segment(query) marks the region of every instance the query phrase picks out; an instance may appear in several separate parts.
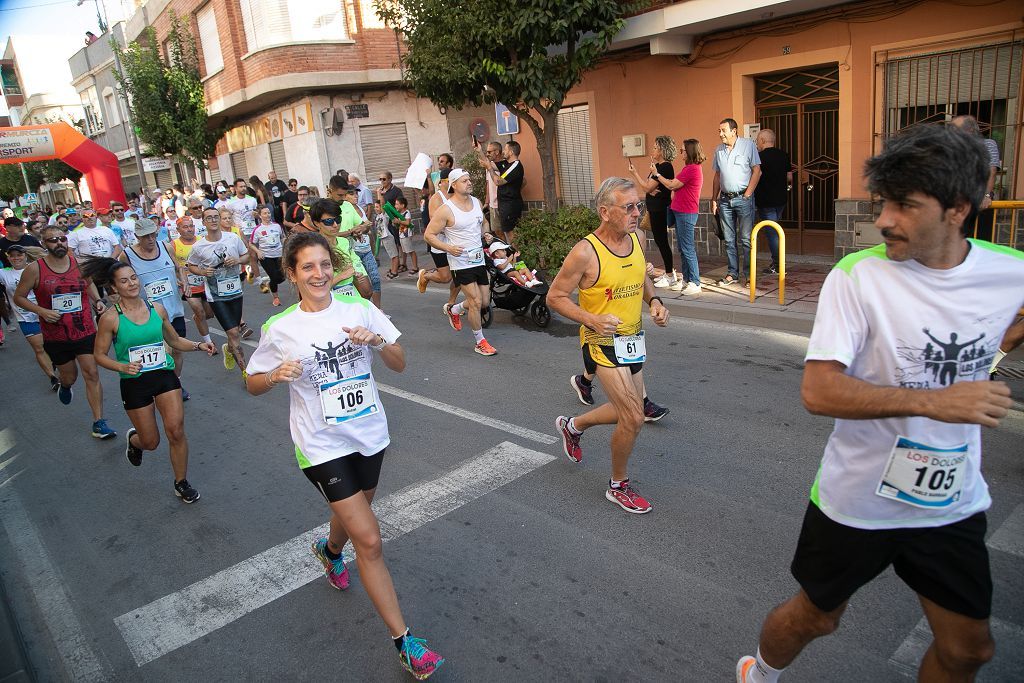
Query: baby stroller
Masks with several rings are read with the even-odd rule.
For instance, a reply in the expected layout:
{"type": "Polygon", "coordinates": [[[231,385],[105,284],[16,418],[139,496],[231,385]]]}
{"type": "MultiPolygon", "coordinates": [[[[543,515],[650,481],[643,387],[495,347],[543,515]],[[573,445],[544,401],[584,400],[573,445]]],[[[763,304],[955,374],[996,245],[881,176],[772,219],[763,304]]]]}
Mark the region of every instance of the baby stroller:
{"type": "Polygon", "coordinates": [[[487,257],[487,267],[490,283],[491,302],[487,309],[482,311],[482,326],[487,329],[492,321],[492,313],[494,307],[512,311],[515,316],[524,316],[529,314],[534,323],[541,327],[547,327],[551,319],[551,313],[546,304],[546,295],[548,291],[548,283],[542,283],[533,287],[523,287],[497,269],[487,257]]]}

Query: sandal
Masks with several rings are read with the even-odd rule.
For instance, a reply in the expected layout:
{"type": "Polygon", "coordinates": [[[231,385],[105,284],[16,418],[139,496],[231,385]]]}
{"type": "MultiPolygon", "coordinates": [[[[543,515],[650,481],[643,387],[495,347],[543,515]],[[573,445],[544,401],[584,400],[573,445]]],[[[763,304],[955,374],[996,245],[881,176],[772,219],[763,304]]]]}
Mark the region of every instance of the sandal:
{"type": "Polygon", "coordinates": [[[406,272],[408,271],[408,268],[404,265],[400,265],[397,273],[406,272]]]}

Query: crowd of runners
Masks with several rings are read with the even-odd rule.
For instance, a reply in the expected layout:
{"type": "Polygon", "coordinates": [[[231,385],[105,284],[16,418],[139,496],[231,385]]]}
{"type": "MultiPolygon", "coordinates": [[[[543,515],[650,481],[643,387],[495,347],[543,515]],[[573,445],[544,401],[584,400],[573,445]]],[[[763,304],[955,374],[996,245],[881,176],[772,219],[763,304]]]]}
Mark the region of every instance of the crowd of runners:
{"type": "MultiPolygon", "coordinates": [[[[186,353],[203,352],[188,372],[208,372],[205,359],[219,355],[226,369],[238,369],[247,392],[258,397],[282,385],[289,394],[288,426],[300,470],[328,503],[330,532],[311,546],[332,587],[345,591],[351,584],[342,549],[351,541],[362,583],[393,640],[403,666],[423,680],[445,661],[408,628],[383,554],[380,530],[371,507],[391,434],[372,368],[376,355],[390,372],[402,372],[407,361],[397,325],[381,308],[381,276],[373,239],[393,240],[387,278],[399,275],[410,222],[406,200],[388,193],[391,175],[381,177],[379,224],[366,213],[358,184],[338,174],[317,200],[303,187],[301,211],[281,211],[248,195],[243,178],[213,201],[187,200],[185,214],[166,220],[139,217],[117,234],[90,209],[74,231],[57,221],[38,228],[39,244],[23,243],[24,226],[16,219],[6,221],[3,313],[13,316],[58,402],[70,405],[81,372],[96,439],[112,439],[98,368],[118,373],[122,406],[131,425],[125,436],[125,458],[136,468],[159,444],[158,412],[169,447],[174,493],[186,504],[201,498],[189,481],[183,378],[186,353]],[[264,321],[255,351],[247,358],[241,341],[254,333],[243,320],[243,301],[249,277],[280,305],[279,286],[290,283],[299,301],[264,321]],[[209,319],[216,319],[227,340],[219,349],[210,336],[209,319]],[[189,339],[186,316],[196,329],[189,339]]],[[[988,171],[984,146],[953,128],[921,125],[895,137],[865,166],[868,185],[884,201],[878,223],[884,243],[841,260],[825,281],[807,354],[801,396],[808,411],[836,418],[807,507],[791,570],[801,589],[766,617],[755,656],[742,657],[735,668],[738,683],[773,683],[811,640],[834,631],[851,596],[890,564],[919,597],[935,638],[921,664],[921,680],[969,681],[994,650],[989,628],[992,587],[985,541],[985,511],[991,503],[981,471],[980,426],[997,426],[1012,404],[1006,383],[986,380],[997,362],[1024,337],[1024,325],[1015,318],[1024,303],[1024,254],[963,235],[982,200],[988,171]],[[908,359],[905,351],[919,340],[929,345],[927,358],[908,359]],[[970,365],[959,362],[962,349],[973,347],[970,365]]],[[[630,514],[650,513],[654,507],[629,480],[628,464],[643,426],[668,412],[647,399],[643,370],[649,359],[643,311],[658,328],[668,325],[669,311],[657,292],[638,231],[645,206],[637,179],[611,177],[599,186],[594,201],[601,223],[571,250],[554,280],[543,285],[550,309],[578,324],[583,371],[569,380],[581,403],[592,406],[595,377],[608,400],[577,416],[558,416],[554,423],[567,459],[578,464],[595,428],[611,424],[608,500],[630,514]]],[[[422,294],[432,283],[449,289],[442,312],[453,329],[469,321],[475,353],[490,357],[498,353],[482,333],[495,267],[523,289],[534,289],[532,269],[513,265],[515,222],[493,227],[465,169],[451,168],[450,157],[424,189],[424,239],[436,268],[407,270],[422,294]]],[[[510,165],[498,166],[487,149],[488,173],[503,181],[510,165]]],[[[102,215],[124,216],[123,204],[102,215]]]]}

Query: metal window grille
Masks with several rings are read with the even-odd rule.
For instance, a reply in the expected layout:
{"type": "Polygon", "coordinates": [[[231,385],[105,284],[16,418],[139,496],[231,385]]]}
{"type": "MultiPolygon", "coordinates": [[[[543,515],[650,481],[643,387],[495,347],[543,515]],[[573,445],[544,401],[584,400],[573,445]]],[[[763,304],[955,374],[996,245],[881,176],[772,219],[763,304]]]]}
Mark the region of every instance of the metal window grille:
{"type": "Polygon", "coordinates": [[[230,162],[233,175],[232,182],[238,178],[244,179],[248,182],[249,173],[247,168],[245,155],[244,151],[230,153],[230,162]]]}
{"type": "Polygon", "coordinates": [[[588,104],[562,108],[557,116],[556,144],[561,196],[562,205],[589,205],[594,199],[594,186],[588,104]]]}

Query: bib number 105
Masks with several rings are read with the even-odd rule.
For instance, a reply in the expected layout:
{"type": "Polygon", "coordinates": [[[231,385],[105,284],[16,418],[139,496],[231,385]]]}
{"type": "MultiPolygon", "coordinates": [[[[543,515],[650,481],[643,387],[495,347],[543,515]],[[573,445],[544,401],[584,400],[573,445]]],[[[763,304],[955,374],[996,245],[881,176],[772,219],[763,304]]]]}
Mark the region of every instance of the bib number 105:
{"type": "Polygon", "coordinates": [[[927,486],[930,491],[951,490],[956,480],[957,467],[953,467],[949,469],[935,469],[931,470],[926,466],[913,469],[917,476],[914,483],[915,487],[927,486]]]}

